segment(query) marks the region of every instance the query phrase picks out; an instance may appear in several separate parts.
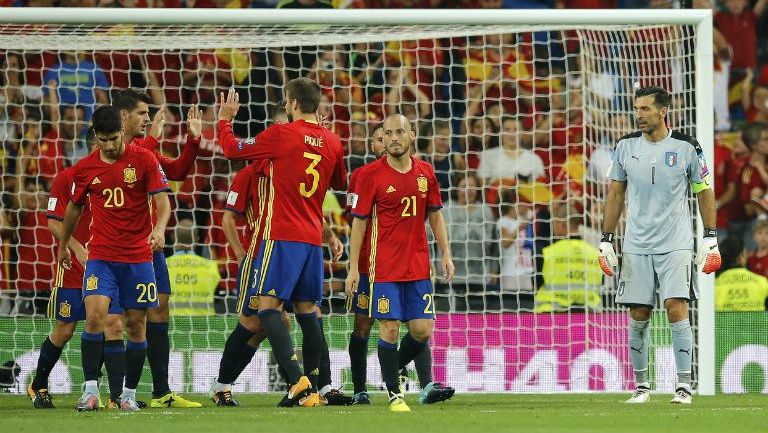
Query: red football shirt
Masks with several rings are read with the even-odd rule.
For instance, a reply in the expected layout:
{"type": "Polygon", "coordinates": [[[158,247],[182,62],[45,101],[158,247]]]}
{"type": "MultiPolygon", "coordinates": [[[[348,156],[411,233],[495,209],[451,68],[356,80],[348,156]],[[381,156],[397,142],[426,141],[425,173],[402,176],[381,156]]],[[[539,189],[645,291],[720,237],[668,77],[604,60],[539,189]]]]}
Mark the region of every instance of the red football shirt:
{"type": "Polygon", "coordinates": [[[746,212],[746,205],[751,202],[751,191],[756,188],[765,189],[766,187],[756,169],[749,165],[748,161],[742,170],[733,170],[733,179],[736,183],[738,192],[737,197],[732,201],[733,205],[730,209],[730,221],[743,222],[753,219],[746,212]]]}
{"type": "Polygon", "coordinates": [[[768,277],[768,255],[762,256],[764,257],[759,257],[756,252],[749,256],[748,261],[748,269],[753,272],[764,276],[768,277]]]}
{"type": "Polygon", "coordinates": [[[440,188],[431,165],[423,161],[411,157],[413,167],[406,173],[399,173],[388,164],[387,158],[383,158],[368,165],[368,169],[364,172],[366,181],[356,186],[357,199],[352,209],[353,216],[360,218],[371,218],[371,248],[369,268],[369,277],[371,282],[394,282],[423,280],[430,277],[429,252],[426,235],[425,222],[429,212],[442,207],[440,188]]]}
{"type": "Polygon", "coordinates": [[[339,190],[345,188],[346,172],[340,138],[329,130],[317,124],[300,120],[285,124],[274,124],[258,135],[255,139],[239,140],[235,137],[229,121],[219,121],[218,126],[219,143],[226,157],[230,159],[269,160],[267,172],[270,179],[268,200],[265,208],[264,239],[292,241],[318,245],[322,245],[322,204],[329,186],[339,190]]]}
{"type": "Polygon", "coordinates": [[[731,63],[731,68],[756,68],[757,64],[757,23],[759,19],[748,5],[740,15],[733,15],[727,12],[716,12],[714,18],[715,27],[719,30],[732,47],[733,57],[731,63]]]}
{"type": "MultiPolygon", "coordinates": [[[[349,216],[351,215],[353,206],[357,203],[359,197],[356,190],[361,178],[365,180],[367,177],[365,174],[366,169],[370,168],[373,163],[370,163],[353,171],[350,177],[346,200],[346,205],[345,210],[349,216]]],[[[369,271],[370,261],[369,263],[370,252],[371,224],[367,224],[361,247],[358,264],[358,271],[363,274],[367,274],[369,271]]]]}
{"type": "Polygon", "coordinates": [[[47,226],[47,220],[44,212],[30,211],[24,212],[18,232],[19,245],[17,249],[18,257],[18,279],[16,286],[19,291],[48,291],[52,289],[54,282],[52,263],[56,261],[55,246],[55,240],[47,226]]]}
{"type": "Polygon", "coordinates": [[[89,243],[89,259],[128,263],[152,262],[152,253],[148,238],[152,229],[152,224],[148,196],[170,190],[163,171],[154,155],[148,150],[130,144],[125,146],[124,154],[115,162],[110,164],[101,160],[99,151],[95,151],[75,165],[73,203],[83,206],[87,195],[92,214],[91,237],[89,243]]]}
{"type": "MultiPolygon", "coordinates": [[[[72,197],[72,187],[74,179],[74,168],[68,168],[56,176],[53,181],[50,193],[47,210],[47,218],[63,221],[68,204],[72,197]]],[[[67,270],[63,268],[59,269],[57,264],[57,280],[54,282],[60,287],[66,288],[81,289],[84,275],[84,264],[79,263],[73,255],[72,264],[71,269],[67,270]],[[59,273],[63,273],[63,279],[60,281],[59,273]]],[[[87,248],[87,244],[90,238],[90,228],[92,217],[89,206],[86,204],[78,221],[73,237],[87,248]]]]}
{"type": "MultiPolygon", "coordinates": [[[[729,171],[734,170],[731,149],[716,143],[714,151],[715,166],[714,169],[714,184],[716,185],[715,194],[717,200],[726,192],[729,176],[732,180],[733,178],[729,171]]],[[[717,210],[717,222],[716,226],[719,228],[727,228],[728,224],[730,206],[726,205],[717,210]]],[[[732,201],[738,200],[735,196],[732,201]]]]}
{"type": "Polygon", "coordinates": [[[268,197],[269,178],[264,173],[264,169],[269,167],[266,162],[258,161],[247,166],[237,173],[230,186],[226,202],[225,209],[244,216],[247,222],[245,235],[241,242],[250,255],[254,256],[258,251],[263,233],[263,210],[268,197]]]}

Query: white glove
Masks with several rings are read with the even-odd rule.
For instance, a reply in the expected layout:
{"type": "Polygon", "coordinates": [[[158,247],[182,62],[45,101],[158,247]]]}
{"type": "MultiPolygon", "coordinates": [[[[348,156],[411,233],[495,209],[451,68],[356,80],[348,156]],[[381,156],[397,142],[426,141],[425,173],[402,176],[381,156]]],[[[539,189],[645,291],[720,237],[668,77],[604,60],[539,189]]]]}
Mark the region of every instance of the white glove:
{"type": "Polygon", "coordinates": [[[614,275],[613,269],[618,265],[617,257],[612,243],[613,235],[611,234],[603,234],[603,237],[599,247],[600,254],[598,259],[600,267],[604,274],[610,277],[614,275]]]}
{"type": "Polygon", "coordinates": [[[719,250],[716,236],[708,236],[705,234],[695,258],[695,262],[698,268],[707,274],[717,271],[721,266],[722,261],[719,250]]]}

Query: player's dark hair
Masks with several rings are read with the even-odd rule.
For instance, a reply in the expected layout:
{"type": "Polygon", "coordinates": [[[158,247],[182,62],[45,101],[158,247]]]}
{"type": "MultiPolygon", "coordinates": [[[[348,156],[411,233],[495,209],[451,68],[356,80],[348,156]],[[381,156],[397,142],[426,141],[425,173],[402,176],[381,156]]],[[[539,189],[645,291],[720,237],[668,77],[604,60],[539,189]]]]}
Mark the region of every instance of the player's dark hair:
{"type": "Polygon", "coordinates": [[[102,105],[93,112],[91,119],[91,127],[89,128],[89,132],[101,134],[107,134],[121,131],[122,125],[120,115],[120,111],[116,108],[110,105],[102,105]]]}
{"type": "Polygon", "coordinates": [[[665,108],[670,108],[671,104],[671,95],[664,89],[660,87],[656,86],[649,86],[638,89],[635,93],[635,98],[638,98],[646,96],[654,96],[654,103],[658,109],[665,108]]]}
{"type": "Polygon", "coordinates": [[[719,246],[722,259],[722,267],[717,271],[717,275],[719,275],[726,270],[740,267],[738,260],[739,256],[744,252],[745,246],[741,237],[732,236],[725,239],[719,246]]]}
{"type": "Polygon", "coordinates": [[[300,77],[290,80],[285,86],[285,93],[288,98],[297,100],[299,110],[305,114],[311,114],[316,112],[319,106],[321,98],[321,91],[320,87],[316,82],[304,77],[300,77]]]}
{"type": "Polygon", "coordinates": [[[286,104],[285,100],[280,100],[274,107],[271,111],[270,113],[270,117],[269,118],[271,123],[274,123],[276,118],[280,116],[288,116],[288,113],[286,112],[285,105],[286,104]]]}
{"type": "Polygon", "coordinates": [[[742,140],[747,147],[751,150],[753,150],[755,145],[759,142],[762,134],[765,129],[768,128],[768,124],[760,122],[755,122],[748,124],[741,129],[742,140]]]}
{"type": "Polygon", "coordinates": [[[139,102],[143,102],[147,104],[151,104],[152,100],[146,93],[129,88],[117,93],[113,99],[112,105],[119,110],[132,111],[138,106],[139,102]]]}
{"type": "Polygon", "coordinates": [[[474,179],[476,184],[472,189],[476,190],[478,194],[476,197],[475,202],[481,201],[482,197],[482,183],[477,175],[471,171],[466,172],[459,172],[454,175],[451,186],[450,191],[450,196],[453,201],[458,201],[459,191],[459,183],[463,180],[470,179],[474,179]]]}

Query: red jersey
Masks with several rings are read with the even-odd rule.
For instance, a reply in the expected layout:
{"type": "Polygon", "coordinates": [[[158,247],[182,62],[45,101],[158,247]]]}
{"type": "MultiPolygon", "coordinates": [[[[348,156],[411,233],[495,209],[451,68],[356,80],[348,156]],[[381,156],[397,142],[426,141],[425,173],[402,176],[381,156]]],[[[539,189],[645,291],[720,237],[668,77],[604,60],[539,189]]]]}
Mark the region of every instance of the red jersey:
{"type": "Polygon", "coordinates": [[[757,64],[757,24],[759,19],[748,5],[739,15],[733,15],[727,12],[716,12],[714,16],[714,23],[716,27],[730,44],[732,48],[733,56],[731,62],[731,68],[756,68],[757,64]]]}
{"type": "MultiPolygon", "coordinates": [[[[72,187],[74,179],[74,168],[68,168],[55,177],[52,184],[47,209],[47,218],[63,221],[68,204],[72,197],[72,187]]],[[[57,277],[55,283],[57,287],[78,289],[82,289],[82,285],[84,273],[84,264],[79,263],[73,255],[71,270],[67,270],[57,265],[57,277]]],[[[73,235],[74,240],[75,239],[86,247],[90,237],[90,228],[92,217],[89,206],[86,204],[79,219],[73,235]]]]}
{"type": "Polygon", "coordinates": [[[168,182],[155,156],[148,150],[129,144],[117,161],[111,164],[102,161],[98,150],[92,153],[75,165],[73,203],[83,206],[88,195],[92,214],[91,237],[89,243],[89,258],[114,262],[133,263],[152,262],[152,253],[148,238],[152,230],[148,195],[169,191],[168,182]]]}
{"type": "Polygon", "coordinates": [[[756,252],[749,256],[747,263],[747,266],[749,270],[760,275],[768,277],[768,255],[762,256],[764,257],[759,257],[756,252]]]}
{"type": "MultiPolygon", "coordinates": [[[[348,215],[352,215],[352,209],[357,202],[359,198],[356,190],[361,178],[366,179],[365,171],[371,167],[373,163],[370,163],[353,171],[350,177],[346,200],[346,205],[345,210],[348,215]]],[[[370,266],[369,260],[370,252],[371,228],[371,224],[367,224],[361,247],[358,264],[358,271],[362,274],[367,274],[370,266]]]]}
{"type": "Polygon", "coordinates": [[[442,205],[440,190],[433,168],[429,163],[411,157],[412,169],[406,173],[400,173],[391,167],[385,157],[368,165],[364,173],[366,181],[356,185],[357,198],[352,209],[353,216],[360,218],[371,218],[371,228],[369,276],[371,282],[395,282],[423,280],[430,277],[429,252],[425,227],[425,220],[429,211],[440,209],[442,205]]]}
{"type": "MultiPolygon", "coordinates": [[[[715,144],[714,155],[715,163],[714,172],[715,196],[718,200],[725,192],[730,179],[728,178],[733,176],[729,171],[734,170],[734,166],[730,149],[719,144],[715,144]]],[[[727,228],[729,216],[729,206],[727,205],[717,210],[717,222],[716,227],[721,228],[727,228]]],[[[735,196],[732,201],[738,200],[735,196]]]]}
{"type": "Polygon", "coordinates": [[[24,212],[18,232],[19,245],[17,250],[18,254],[18,279],[16,286],[19,291],[36,291],[40,290],[49,291],[54,285],[54,277],[51,263],[55,262],[55,241],[47,226],[47,220],[44,212],[37,211],[24,212]]]}
{"type": "Polygon", "coordinates": [[[228,159],[269,160],[266,169],[270,179],[268,200],[266,204],[262,239],[301,242],[316,245],[322,245],[322,204],[329,186],[339,190],[345,187],[346,171],[340,139],[337,135],[317,124],[299,120],[290,123],[272,125],[252,140],[238,140],[233,134],[230,121],[218,121],[218,135],[220,146],[228,159]]]}
{"type": "Polygon", "coordinates": [[[730,209],[730,221],[743,222],[753,219],[746,212],[746,205],[751,202],[751,193],[753,189],[759,188],[764,190],[766,186],[756,169],[750,165],[747,159],[746,164],[742,170],[733,170],[733,179],[736,183],[738,193],[733,205],[730,209]]]}
{"type": "Polygon", "coordinates": [[[237,173],[230,186],[226,202],[225,209],[245,216],[247,225],[245,236],[242,242],[249,255],[253,256],[257,253],[263,233],[263,210],[268,197],[269,178],[263,173],[268,164],[260,160],[249,165],[237,173]]]}

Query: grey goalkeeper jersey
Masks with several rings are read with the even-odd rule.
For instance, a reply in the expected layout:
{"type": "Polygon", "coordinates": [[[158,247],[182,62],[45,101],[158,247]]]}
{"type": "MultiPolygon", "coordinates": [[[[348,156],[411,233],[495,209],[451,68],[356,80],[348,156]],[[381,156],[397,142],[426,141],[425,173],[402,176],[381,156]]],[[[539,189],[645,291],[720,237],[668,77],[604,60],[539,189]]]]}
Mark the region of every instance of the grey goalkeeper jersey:
{"type": "Polygon", "coordinates": [[[678,250],[692,250],[694,246],[690,209],[688,203],[688,186],[696,193],[708,188],[708,171],[702,149],[694,138],[676,131],[671,131],[665,139],[654,143],[647,141],[639,131],[621,138],[616,145],[610,170],[610,176],[613,180],[627,182],[626,195],[627,222],[622,251],[635,254],[663,254],[678,250]]]}

